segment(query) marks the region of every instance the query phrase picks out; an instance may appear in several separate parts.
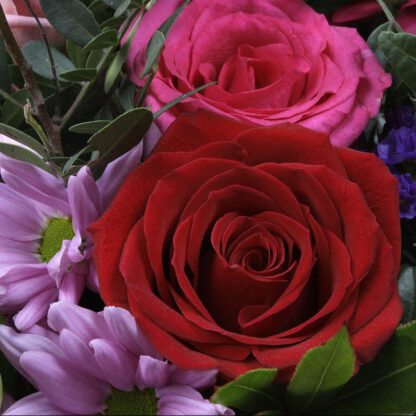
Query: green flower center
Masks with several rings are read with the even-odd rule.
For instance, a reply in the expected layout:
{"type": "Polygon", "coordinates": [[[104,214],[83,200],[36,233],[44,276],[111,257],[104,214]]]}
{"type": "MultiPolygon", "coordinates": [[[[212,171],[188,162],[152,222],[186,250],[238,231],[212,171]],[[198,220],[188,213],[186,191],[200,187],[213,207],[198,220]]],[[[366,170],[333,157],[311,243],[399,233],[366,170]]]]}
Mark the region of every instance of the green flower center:
{"type": "Polygon", "coordinates": [[[113,394],[106,400],[107,408],[104,412],[105,415],[157,415],[158,408],[157,405],[159,399],[156,395],[155,388],[147,388],[140,390],[135,386],[133,391],[121,391],[113,388],[113,394]]]}
{"type": "Polygon", "coordinates": [[[71,216],[66,218],[51,218],[48,223],[45,229],[43,230],[40,242],[39,253],[41,257],[41,261],[44,263],[48,263],[57,252],[61,249],[63,240],[71,240],[75,234],[73,230],[72,221],[71,216]]]}

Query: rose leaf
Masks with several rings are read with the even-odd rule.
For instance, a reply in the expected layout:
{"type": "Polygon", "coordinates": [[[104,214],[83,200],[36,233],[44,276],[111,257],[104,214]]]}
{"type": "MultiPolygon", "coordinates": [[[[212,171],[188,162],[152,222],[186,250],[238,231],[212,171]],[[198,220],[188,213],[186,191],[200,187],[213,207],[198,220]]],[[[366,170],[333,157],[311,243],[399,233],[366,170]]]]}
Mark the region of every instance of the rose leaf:
{"type": "Polygon", "coordinates": [[[402,302],[404,308],[404,312],[402,318],[401,323],[407,323],[412,321],[416,319],[416,277],[415,268],[410,266],[404,266],[401,270],[399,277],[399,291],[402,302]]]}
{"type": "Polygon", "coordinates": [[[267,369],[263,368],[250,371],[244,374],[233,381],[218,389],[211,399],[212,402],[222,404],[229,407],[233,407],[251,414],[266,410],[272,410],[281,408],[281,403],[277,396],[280,389],[278,384],[272,384],[277,374],[278,369],[267,369]]]}
{"type": "Polygon", "coordinates": [[[287,391],[287,403],[292,412],[300,413],[315,407],[319,403],[333,396],[338,389],[346,383],[351,377],[353,373],[355,360],[353,351],[346,328],[342,327],[340,331],[330,340],[325,344],[309,350],[302,358],[297,367],[289,385],[287,391]]]}
{"type": "Polygon", "coordinates": [[[392,337],[373,361],[361,367],[357,375],[353,377],[330,403],[323,408],[319,410],[319,414],[341,415],[396,415],[413,414],[416,410],[416,321],[398,328],[392,337]]]}

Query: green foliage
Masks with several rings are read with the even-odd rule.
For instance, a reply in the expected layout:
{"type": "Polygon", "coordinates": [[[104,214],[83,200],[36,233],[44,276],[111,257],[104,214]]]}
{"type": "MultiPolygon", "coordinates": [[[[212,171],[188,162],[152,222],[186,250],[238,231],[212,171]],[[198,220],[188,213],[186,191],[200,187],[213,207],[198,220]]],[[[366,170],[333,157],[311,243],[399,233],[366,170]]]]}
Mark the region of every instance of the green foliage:
{"type": "Polygon", "coordinates": [[[399,327],[391,339],[374,360],[368,364],[361,367],[357,375],[351,379],[341,391],[329,404],[319,411],[319,414],[340,415],[387,415],[412,414],[416,412],[416,322],[399,327]]]}
{"type": "Polygon", "coordinates": [[[104,48],[116,45],[118,42],[118,32],[114,29],[104,31],[95,37],[83,48],[83,52],[89,52],[93,50],[100,49],[104,49],[104,48]]]}
{"type": "Polygon", "coordinates": [[[88,141],[92,148],[99,151],[100,155],[99,159],[92,164],[92,168],[100,169],[104,165],[124,154],[139,143],[149,128],[153,120],[153,114],[148,108],[138,108],[129,111],[121,115],[106,126],[93,135],[88,141]]]}
{"type": "Polygon", "coordinates": [[[94,68],[78,68],[80,69],[75,69],[70,71],[61,73],[60,76],[61,78],[69,81],[78,82],[90,81],[95,79],[97,75],[97,70],[94,68]]]}
{"type": "Polygon", "coordinates": [[[40,0],[42,8],[48,20],[56,30],[68,39],[80,46],[85,46],[95,37],[100,33],[100,28],[92,13],[83,3],[78,0],[40,0]]]}
{"type": "Polygon", "coordinates": [[[335,336],[325,344],[312,349],[303,356],[297,367],[293,377],[287,389],[287,404],[291,411],[295,413],[301,413],[314,408],[324,400],[327,400],[334,395],[339,387],[343,386],[351,377],[353,373],[355,360],[353,350],[350,343],[348,333],[344,326],[335,336]]]}
{"type": "MultiPolygon", "coordinates": [[[[2,118],[3,123],[15,127],[19,127],[23,123],[24,119],[24,115],[22,107],[10,101],[6,101],[3,105],[1,110],[2,118]]],[[[19,90],[12,94],[12,97],[23,106],[27,103],[27,101],[30,97],[29,91],[24,88],[19,90]]]]}
{"type": "Polygon", "coordinates": [[[415,267],[405,265],[401,269],[399,277],[399,291],[404,310],[401,323],[407,323],[416,320],[416,278],[415,267]]]}
{"type": "Polygon", "coordinates": [[[218,403],[244,411],[252,414],[264,410],[278,409],[281,405],[278,397],[279,385],[272,384],[278,373],[278,369],[266,369],[265,368],[250,371],[239,377],[233,381],[218,389],[211,399],[214,403],[218,403]]]}
{"type": "Polygon", "coordinates": [[[0,134],[3,134],[11,138],[32,149],[41,156],[46,157],[45,151],[43,147],[37,140],[25,133],[12,127],[2,123],[0,123],[0,134]]]}
{"type": "Polygon", "coordinates": [[[83,134],[94,134],[99,131],[103,129],[105,127],[111,122],[107,120],[96,120],[94,121],[86,122],[77,124],[70,127],[69,131],[76,133],[83,134]]]}
{"type": "Polygon", "coordinates": [[[11,91],[11,83],[9,74],[7,57],[4,43],[2,38],[0,36],[0,88],[8,93],[11,91]]]}
{"type": "MultiPolygon", "coordinates": [[[[23,54],[35,73],[45,78],[50,79],[53,77],[52,72],[51,65],[47,49],[43,41],[35,41],[37,40],[27,42],[22,49],[23,54]]],[[[51,47],[52,56],[55,64],[56,72],[59,78],[61,73],[69,71],[75,70],[75,67],[71,61],[64,55],[55,48],[51,47]]]]}
{"type": "Polygon", "coordinates": [[[386,57],[386,58],[396,74],[398,75],[404,84],[416,94],[416,74],[415,70],[416,60],[416,36],[408,33],[395,33],[388,31],[384,31],[378,37],[379,47],[386,57]]]}

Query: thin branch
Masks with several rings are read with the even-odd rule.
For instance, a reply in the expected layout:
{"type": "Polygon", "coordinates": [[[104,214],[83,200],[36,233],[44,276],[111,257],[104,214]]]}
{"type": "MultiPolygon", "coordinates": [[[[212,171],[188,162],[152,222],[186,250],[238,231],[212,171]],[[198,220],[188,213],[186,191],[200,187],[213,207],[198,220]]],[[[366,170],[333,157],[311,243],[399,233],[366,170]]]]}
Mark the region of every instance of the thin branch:
{"type": "Polygon", "coordinates": [[[50,62],[52,74],[52,79],[54,84],[55,92],[55,118],[60,119],[61,115],[60,89],[59,79],[57,75],[56,68],[50,45],[48,41],[46,33],[38,17],[29,0],[24,0],[31,13],[35,19],[38,25],[44,42],[47,50],[50,62]]]}
{"type": "Polygon", "coordinates": [[[54,124],[49,116],[43,95],[38,86],[33,72],[30,66],[24,57],[14,37],[6,19],[3,8],[0,3],[0,31],[4,41],[17,66],[18,66],[25,81],[25,85],[28,89],[33,99],[36,112],[44,129],[48,136],[54,151],[57,155],[63,155],[60,133],[58,129],[54,124]]]}
{"type": "Polygon", "coordinates": [[[17,106],[23,110],[24,108],[24,104],[23,104],[17,100],[12,96],[5,91],[1,89],[0,90],[0,95],[10,102],[17,106]]]}

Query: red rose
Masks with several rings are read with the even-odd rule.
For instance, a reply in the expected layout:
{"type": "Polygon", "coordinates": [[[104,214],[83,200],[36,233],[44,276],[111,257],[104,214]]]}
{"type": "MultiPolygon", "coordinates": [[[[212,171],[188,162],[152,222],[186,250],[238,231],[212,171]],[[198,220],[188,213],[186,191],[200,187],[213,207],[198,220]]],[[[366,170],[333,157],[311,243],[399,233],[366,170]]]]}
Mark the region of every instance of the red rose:
{"type": "Polygon", "coordinates": [[[327,135],[290,124],[262,127],[241,123],[202,110],[193,115],[181,116],[162,138],[152,155],[126,179],[110,208],[100,220],[90,228],[95,244],[95,256],[102,296],[106,304],[122,306],[130,310],[155,347],[166,357],[182,368],[197,369],[219,368],[224,375],[233,377],[258,366],[278,367],[287,376],[306,351],[329,340],[345,324],[351,337],[358,364],[371,360],[396,328],[402,312],[396,280],[400,254],[399,208],[397,182],[375,155],[332,146],[327,135]]]}

